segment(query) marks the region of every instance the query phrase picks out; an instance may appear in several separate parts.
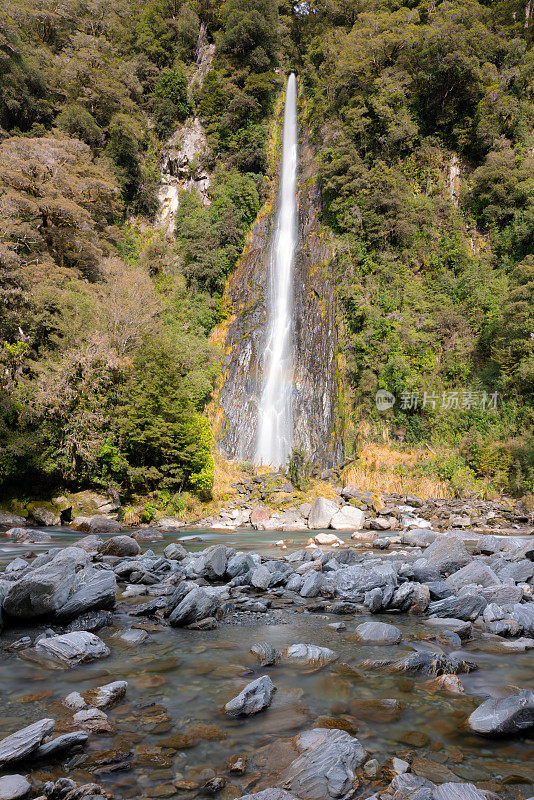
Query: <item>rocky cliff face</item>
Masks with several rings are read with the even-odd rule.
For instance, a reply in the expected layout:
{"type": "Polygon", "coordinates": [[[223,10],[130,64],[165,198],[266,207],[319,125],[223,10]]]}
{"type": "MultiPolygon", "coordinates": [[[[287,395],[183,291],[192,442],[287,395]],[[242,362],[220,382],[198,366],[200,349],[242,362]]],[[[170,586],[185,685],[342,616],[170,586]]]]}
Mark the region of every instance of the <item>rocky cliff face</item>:
{"type": "MultiPolygon", "coordinates": [[[[204,204],[209,204],[208,191],[210,180],[209,174],[202,168],[202,161],[207,149],[206,137],[200,121],[198,117],[189,117],[170,138],[163,149],[160,164],[160,186],[158,194],[158,211],[156,219],[156,225],[170,235],[174,233],[175,217],[179,203],[179,193],[184,190],[198,192],[204,204]]],[[[196,52],[196,69],[189,82],[189,88],[195,85],[201,86],[213,60],[215,46],[208,42],[206,25],[202,23],[200,29],[196,52]]]]}
{"type": "MultiPolygon", "coordinates": [[[[338,383],[336,375],[336,336],[334,287],[330,264],[331,252],[320,232],[317,218],[320,205],[320,198],[313,165],[313,155],[307,140],[305,128],[301,127],[299,149],[298,214],[298,241],[294,267],[294,325],[295,353],[293,381],[294,444],[303,447],[316,463],[329,466],[342,460],[342,434],[338,410],[338,383]]],[[[257,432],[258,403],[261,395],[263,371],[262,359],[267,328],[266,317],[265,288],[268,284],[269,259],[275,210],[271,209],[258,218],[254,225],[244,253],[230,281],[228,296],[231,315],[227,324],[224,345],[225,353],[222,382],[213,415],[220,451],[227,458],[250,459],[254,456],[257,432]]]]}

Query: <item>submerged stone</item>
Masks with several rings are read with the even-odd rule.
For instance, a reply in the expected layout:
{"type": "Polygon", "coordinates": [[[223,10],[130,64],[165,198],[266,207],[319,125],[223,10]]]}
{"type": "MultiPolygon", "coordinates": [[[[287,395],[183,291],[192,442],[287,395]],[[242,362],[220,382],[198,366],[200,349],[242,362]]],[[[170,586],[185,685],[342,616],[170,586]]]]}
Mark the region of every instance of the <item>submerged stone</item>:
{"type": "Polygon", "coordinates": [[[248,684],[239,694],[225,705],[225,713],[229,716],[238,716],[242,715],[247,716],[258,713],[266,708],[270,706],[276,688],[271,679],[265,675],[248,684]]]}

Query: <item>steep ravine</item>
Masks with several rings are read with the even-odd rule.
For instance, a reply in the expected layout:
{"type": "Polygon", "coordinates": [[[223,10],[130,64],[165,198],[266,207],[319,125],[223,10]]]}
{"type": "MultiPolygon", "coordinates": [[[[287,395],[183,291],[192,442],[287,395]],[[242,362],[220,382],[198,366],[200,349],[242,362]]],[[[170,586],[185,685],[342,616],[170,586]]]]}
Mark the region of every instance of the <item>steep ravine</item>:
{"type": "MultiPolygon", "coordinates": [[[[315,463],[328,466],[341,461],[343,452],[341,424],[338,414],[338,387],[336,365],[337,334],[336,330],[334,286],[331,267],[332,252],[319,226],[320,195],[314,167],[313,154],[308,139],[301,98],[299,102],[299,155],[297,196],[298,214],[298,239],[294,265],[295,362],[293,380],[294,445],[303,447],[315,463]]],[[[277,174],[273,180],[272,201],[262,211],[254,224],[243,254],[229,282],[227,296],[229,319],[219,331],[219,340],[224,340],[223,374],[213,405],[212,416],[220,453],[227,458],[250,459],[254,456],[257,433],[258,405],[262,389],[261,358],[265,344],[267,315],[264,289],[268,284],[269,257],[278,184],[277,174]]],[[[277,171],[281,156],[277,153],[277,171]]]]}

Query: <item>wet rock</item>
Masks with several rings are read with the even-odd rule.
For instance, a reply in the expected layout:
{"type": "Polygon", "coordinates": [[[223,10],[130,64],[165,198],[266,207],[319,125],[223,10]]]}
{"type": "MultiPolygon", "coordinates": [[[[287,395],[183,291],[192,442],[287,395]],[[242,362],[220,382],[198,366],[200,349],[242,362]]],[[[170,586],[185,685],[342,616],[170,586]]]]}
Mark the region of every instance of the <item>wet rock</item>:
{"type": "Polygon", "coordinates": [[[49,718],[45,718],[28,726],[5,738],[0,741],[0,765],[4,766],[11,763],[18,761],[32,754],[41,744],[44,738],[51,733],[55,725],[55,721],[49,718]]]}
{"type": "Polygon", "coordinates": [[[169,617],[169,623],[174,627],[180,627],[197,622],[207,617],[212,617],[216,616],[221,603],[217,596],[209,593],[200,587],[195,587],[187,593],[181,601],[174,609],[169,617]]]}
{"type": "Polygon", "coordinates": [[[360,530],[363,526],[365,518],[365,512],[359,509],[349,505],[344,506],[335,513],[330,522],[330,527],[335,530],[360,530]]]}
{"type": "Polygon", "coordinates": [[[114,607],[116,600],[117,586],[116,577],[112,570],[88,567],[76,574],[71,591],[67,600],[58,610],[56,614],[57,619],[61,621],[67,621],[93,610],[108,609],[114,607]]]}
{"type": "Polygon", "coordinates": [[[393,660],[385,660],[365,661],[360,664],[360,668],[377,669],[383,669],[393,672],[412,672],[434,677],[444,674],[457,674],[470,672],[479,668],[474,661],[462,660],[439,653],[424,651],[419,651],[393,660]]]}
{"type": "Polygon", "coordinates": [[[149,635],[146,631],[139,629],[129,629],[124,631],[119,632],[116,637],[126,644],[131,647],[143,644],[150,639],[149,635]]]}
{"type": "Polygon", "coordinates": [[[182,561],[187,555],[187,551],[181,544],[177,543],[170,543],[164,550],[164,554],[166,558],[171,560],[182,561]]]}
{"type": "Polygon", "coordinates": [[[229,716],[236,716],[256,714],[270,706],[276,688],[271,680],[268,676],[262,676],[247,685],[239,694],[225,705],[225,713],[229,716]]]}
{"type": "Polygon", "coordinates": [[[124,697],[128,686],[127,681],[115,681],[85,692],[83,699],[87,704],[96,708],[103,709],[109,708],[124,697]]]}
{"type": "Polygon", "coordinates": [[[306,731],[295,737],[294,742],[299,755],[283,772],[279,782],[295,795],[311,800],[332,800],[346,796],[353,790],[356,780],[356,771],[367,759],[366,752],[358,740],[342,730],[334,729],[317,728],[313,730],[306,731]]]}
{"type": "Polygon", "coordinates": [[[284,652],[284,659],[297,666],[316,668],[320,668],[336,661],[340,657],[333,650],[315,645],[298,643],[290,646],[284,652]]]}
{"type": "Polygon", "coordinates": [[[51,542],[52,538],[50,534],[43,531],[39,531],[28,528],[22,528],[18,527],[16,528],[12,528],[6,531],[5,535],[9,537],[14,541],[18,543],[34,543],[51,542]]]}
{"type": "Polygon", "coordinates": [[[17,573],[20,573],[28,568],[29,564],[25,559],[20,558],[16,558],[8,564],[5,569],[5,575],[14,576],[15,578],[17,573]]]}
{"type": "Polygon", "coordinates": [[[452,618],[430,617],[424,621],[425,623],[431,625],[435,628],[440,630],[451,631],[457,634],[463,640],[470,638],[472,631],[472,625],[468,621],[452,618]]]}
{"type": "Polygon", "coordinates": [[[12,586],[3,603],[3,611],[10,616],[19,619],[29,619],[55,614],[67,601],[76,580],[76,566],[74,562],[53,560],[28,572],[12,586]]]}
{"type": "Polygon", "coordinates": [[[380,588],[388,585],[397,586],[397,574],[394,568],[391,564],[376,564],[377,566],[369,567],[358,565],[354,565],[346,567],[328,575],[328,583],[336,594],[341,595],[354,595],[360,593],[364,593],[375,588],[380,588]]]}
{"type": "Polygon", "coordinates": [[[50,759],[62,755],[66,752],[76,747],[85,745],[88,739],[88,732],[80,730],[67,733],[58,737],[41,745],[35,753],[35,757],[41,759],[50,759]]]}
{"type": "Polygon", "coordinates": [[[453,618],[468,621],[474,621],[485,609],[487,602],[484,598],[477,594],[466,594],[459,596],[452,596],[440,601],[431,602],[428,608],[431,615],[442,617],[453,618]]]}
{"type": "Polygon", "coordinates": [[[73,710],[79,710],[88,706],[82,695],[78,691],[73,691],[66,696],[62,702],[67,707],[73,710]]]}
{"type": "Polygon", "coordinates": [[[232,756],[227,760],[226,765],[228,769],[231,773],[238,774],[240,775],[245,773],[248,767],[249,760],[246,755],[237,754],[232,756]]]}
{"type": "Polygon", "coordinates": [[[206,794],[211,795],[219,793],[225,787],[227,782],[226,778],[220,776],[216,776],[211,778],[207,781],[201,786],[202,791],[206,794]]]}
{"type": "Polygon", "coordinates": [[[281,653],[272,645],[265,640],[254,645],[249,651],[255,658],[258,662],[259,666],[263,667],[277,664],[281,657],[281,653]]]}
{"type": "Polygon", "coordinates": [[[427,547],[425,551],[424,557],[428,565],[437,567],[441,575],[449,575],[459,570],[471,561],[471,557],[468,552],[463,541],[456,537],[448,536],[442,536],[427,547]]]}
{"type": "Polygon", "coordinates": [[[379,622],[366,622],[356,627],[355,633],[357,637],[362,643],[380,645],[389,645],[398,644],[402,638],[402,633],[400,629],[393,625],[379,622]]]}
{"type": "Polygon", "coordinates": [[[16,774],[12,775],[7,775],[0,778],[0,800],[18,800],[18,798],[23,798],[27,796],[31,789],[31,785],[25,777],[21,775],[16,774]]]}
{"type": "Polygon", "coordinates": [[[327,529],[329,526],[334,516],[339,510],[337,505],[333,500],[329,500],[325,498],[317,498],[312,505],[308,517],[308,527],[311,529],[327,529]]]}
{"type": "Polygon", "coordinates": [[[475,732],[482,735],[494,736],[518,734],[525,730],[534,727],[534,691],[524,690],[518,693],[499,699],[490,698],[480,705],[468,718],[468,726],[475,732]]]}
{"type": "Polygon", "coordinates": [[[431,693],[434,693],[438,691],[443,691],[452,694],[462,694],[465,692],[463,685],[457,675],[453,675],[443,674],[423,684],[422,688],[431,693]]]}
{"type": "Polygon", "coordinates": [[[78,725],[88,731],[95,734],[102,734],[113,733],[114,729],[105,713],[99,709],[93,708],[87,708],[79,711],[75,713],[73,718],[74,724],[78,725]]]}
{"type": "Polygon", "coordinates": [[[106,540],[99,550],[102,555],[121,557],[137,556],[141,551],[141,548],[137,541],[131,537],[126,535],[122,535],[120,536],[114,536],[106,540]]]}
{"type": "Polygon", "coordinates": [[[43,638],[37,641],[32,651],[22,651],[31,660],[36,660],[44,663],[49,666],[56,666],[62,668],[71,668],[83,663],[90,662],[109,655],[110,651],[101,639],[93,633],[80,631],[43,638]]]}
{"type": "Polygon", "coordinates": [[[99,630],[104,627],[112,625],[113,621],[113,612],[100,610],[98,611],[91,611],[81,615],[73,620],[67,627],[67,632],[84,631],[93,632],[99,630]]]}

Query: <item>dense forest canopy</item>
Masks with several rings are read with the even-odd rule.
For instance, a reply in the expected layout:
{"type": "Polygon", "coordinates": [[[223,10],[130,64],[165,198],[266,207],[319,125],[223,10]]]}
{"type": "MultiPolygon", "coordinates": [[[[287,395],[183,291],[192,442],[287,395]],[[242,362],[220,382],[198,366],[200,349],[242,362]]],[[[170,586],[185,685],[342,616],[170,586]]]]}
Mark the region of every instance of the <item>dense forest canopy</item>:
{"type": "Polygon", "coordinates": [[[434,468],[460,491],[482,491],[489,485],[518,493],[531,492],[534,469],[532,442],[534,387],[534,60],[531,3],[465,0],[280,2],[265,0],[40,1],[12,0],[0,15],[0,488],[6,492],[53,492],[62,487],[98,486],[181,504],[186,490],[208,496],[213,482],[212,436],[204,411],[220,361],[209,334],[225,314],[222,298],[226,279],[239,257],[248,230],[268,192],[267,136],[275,102],[289,68],[299,72],[302,118],[315,149],[322,196],[322,226],[334,245],[340,325],[340,368],[344,387],[349,451],[364,419],[375,432],[386,424],[397,439],[451,450],[434,468]],[[209,206],[194,192],[182,194],[172,239],[154,229],[161,152],[166,140],[191,115],[199,116],[209,142],[204,167],[211,175],[209,206]],[[216,46],[214,59],[202,85],[192,80],[201,23],[216,46]],[[376,410],[375,395],[379,388],[394,393],[398,403],[384,415],[376,410]]]}

